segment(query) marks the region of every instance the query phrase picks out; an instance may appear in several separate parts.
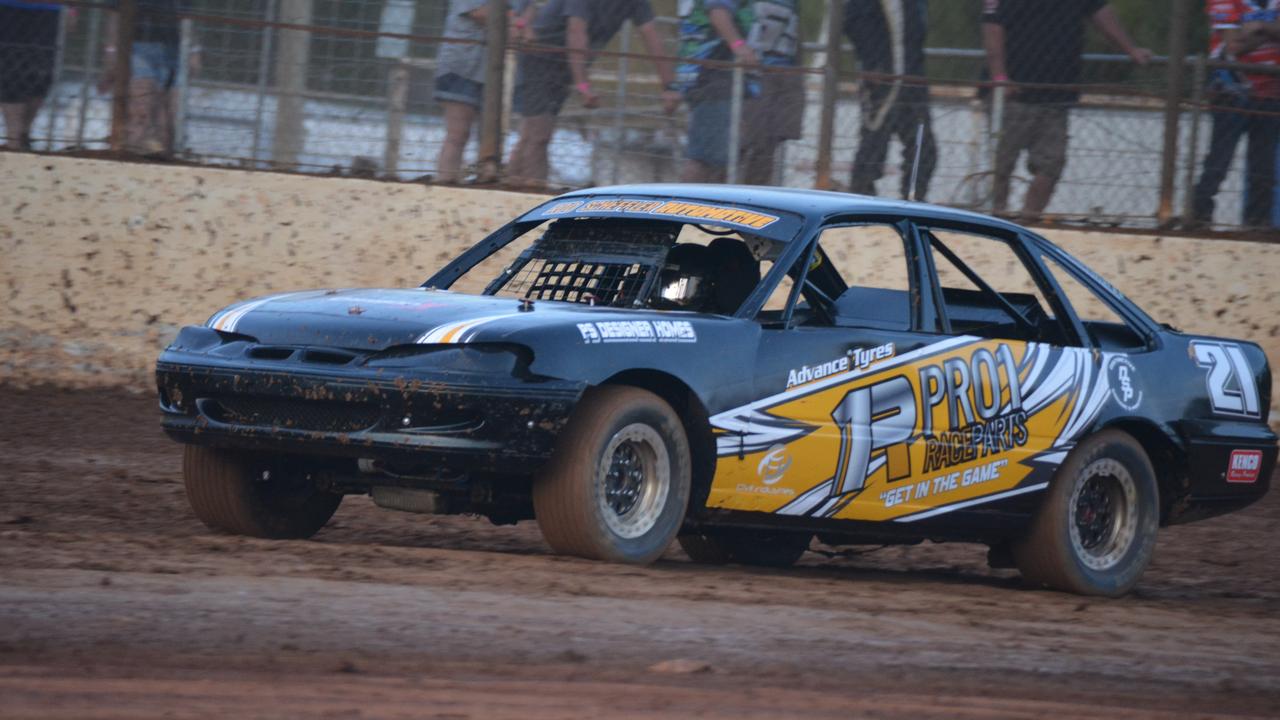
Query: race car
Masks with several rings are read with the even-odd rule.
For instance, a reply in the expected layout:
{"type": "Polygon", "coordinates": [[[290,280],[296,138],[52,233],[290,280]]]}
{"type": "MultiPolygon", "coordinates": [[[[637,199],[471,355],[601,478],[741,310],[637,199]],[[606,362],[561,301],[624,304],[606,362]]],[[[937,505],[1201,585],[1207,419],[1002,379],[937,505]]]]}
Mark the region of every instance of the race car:
{"type": "Polygon", "coordinates": [[[1132,589],[1152,557],[1158,528],[1243,508],[1264,496],[1277,458],[1277,437],[1267,426],[1272,378],[1264,352],[1248,341],[1189,335],[1157,323],[1104,280],[1042,237],[1011,223],[965,211],[844,194],[771,188],[662,184],[588,189],[552,198],[504,225],[414,289],[313,289],[235,303],[181,332],[159,358],[156,374],[165,432],[185,445],[184,482],[195,515],[214,530],[268,538],[308,538],[325,525],[346,494],[368,494],[379,506],[412,512],[481,514],[500,524],[534,518],[553,551],[601,560],[650,564],[676,540],[694,562],[789,566],[817,540],[828,546],[954,541],[985,543],[993,567],[1016,567],[1031,585],[1114,597],[1132,589]]]}

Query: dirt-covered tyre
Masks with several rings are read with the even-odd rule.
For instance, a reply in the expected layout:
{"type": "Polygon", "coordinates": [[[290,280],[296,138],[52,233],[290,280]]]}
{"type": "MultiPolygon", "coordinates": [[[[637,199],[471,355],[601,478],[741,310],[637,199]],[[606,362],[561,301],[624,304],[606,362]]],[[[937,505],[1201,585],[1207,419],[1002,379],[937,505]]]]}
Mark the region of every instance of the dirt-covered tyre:
{"type": "Polygon", "coordinates": [[[183,470],[187,498],[197,517],[210,528],[236,534],[262,538],[282,539],[311,537],[328,522],[341,502],[343,496],[319,489],[308,472],[291,467],[286,459],[190,445],[184,449],[183,470]]]}
{"type": "Polygon", "coordinates": [[[779,531],[726,528],[722,529],[708,529],[694,533],[683,534],[678,537],[679,544],[693,562],[703,564],[725,564],[733,562],[755,566],[783,568],[793,565],[809,547],[813,535],[806,533],[779,531]]]}
{"type": "Polygon", "coordinates": [[[1141,445],[1132,436],[1112,428],[1098,433],[1078,444],[1057,471],[1027,535],[1012,544],[1014,560],[1025,580],[1031,584],[1087,595],[1120,596],[1132,589],[1152,558],[1159,524],[1158,486],[1150,460],[1141,445]]]}
{"type": "Polygon", "coordinates": [[[534,480],[532,496],[535,513],[542,535],[555,552],[588,558],[645,565],[657,559],[669,545],[682,524],[690,493],[691,460],[689,445],[679,417],[660,397],[642,389],[619,386],[604,386],[590,390],[577,405],[550,461],[534,480]]]}

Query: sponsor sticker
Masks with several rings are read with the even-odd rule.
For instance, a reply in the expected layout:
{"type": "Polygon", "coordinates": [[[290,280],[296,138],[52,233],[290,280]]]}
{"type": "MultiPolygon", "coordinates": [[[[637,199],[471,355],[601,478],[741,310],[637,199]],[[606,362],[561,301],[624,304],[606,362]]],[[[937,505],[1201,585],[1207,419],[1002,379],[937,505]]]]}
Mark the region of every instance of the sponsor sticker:
{"type": "Polygon", "coordinates": [[[778,216],[744,209],[703,203],[668,200],[600,199],[601,200],[560,202],[544,211],[544,215],[562,215],[575,212],[584,213],[614,213],[655,215],[742,226],[760,230],[779,220],[778,216]]]}
{"type": "Polygon", "coordinates": [[[792,464],[792,460],[786,451],[786,447],[781,444],[775,444],[769,448],[768,452],[763,456],[758,465],[757,470],[758,477],[764,485],[771,486],[781,481],[792,464]]]}
{"type": "Polygon", "coordinates": [[[873,363],[891,357],[896,353],[894,343],[887,343],[879,346],[868,348],[852,348],[842,357],[813,365],[802,365],[801,367],[789,370],[786,388],[788,389],[840,373],[856,370],[864,370],[873,363]]]}
{"type": "Polygon", "coordinates": [[[697,343],[696,331],[689,321],[660,321],[638,320],[635,321],[610,321],[577,323],[577,326],[584,342],[588,344],[612,343],[697,343]]]}
{"type": "Polygon", "coordinates": [[[1117,356],[1112,358],[1108,365],[1107,371],[1113,398],[1122,408],[1132,411],[1138,408],[1143,398],[1143,392],[1135,366],[1126,357],[1117,356]]]}
{"type": "Polygon", "coordinates": [[[1258,450],[1248,450],[1238,449],[1232,451],[1229,460],[1226,481],[1230,483],[1242,483],[1251,484],[1257,481],[1262,464],[1262,452],[1258,450]]]}

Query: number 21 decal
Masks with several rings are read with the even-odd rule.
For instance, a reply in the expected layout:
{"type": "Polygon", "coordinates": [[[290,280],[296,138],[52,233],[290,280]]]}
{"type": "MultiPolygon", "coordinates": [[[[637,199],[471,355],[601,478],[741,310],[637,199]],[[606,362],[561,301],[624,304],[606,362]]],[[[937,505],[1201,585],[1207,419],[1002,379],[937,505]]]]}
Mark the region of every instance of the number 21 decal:
{"type": "Polygon", "coordinates": [[[1259,395],[1254,376],[1240,347],[1232,343],[1193,341],[1191,347],[1196,363],[1207,370],[1206,383],[1212,408],[1215,413],[1256,418],[1261,417],[1259,395]]]}

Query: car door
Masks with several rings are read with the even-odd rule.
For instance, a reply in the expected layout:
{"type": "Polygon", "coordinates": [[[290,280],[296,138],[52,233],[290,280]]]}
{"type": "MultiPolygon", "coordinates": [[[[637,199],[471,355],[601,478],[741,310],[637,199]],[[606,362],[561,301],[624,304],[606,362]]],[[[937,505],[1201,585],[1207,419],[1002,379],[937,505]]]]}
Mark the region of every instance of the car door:
{"type": "Polygon", "coordinates": [[[784,282],[761,313],[762,332],[755,364],[754,401],[711,418],[718,435],[718,467],[707,504],[714,508],[833,518],[878,478],[890,481],[912,477],[911,459],[904,443],[915,433],[917,415],[912,383],[888,370],[905,365],[939,340],[927,294],[920,292],[923,265],[918,242],[908,223],[851,219],[826,226],[790,277],[803,283],[801,291],[784,282]]]}

